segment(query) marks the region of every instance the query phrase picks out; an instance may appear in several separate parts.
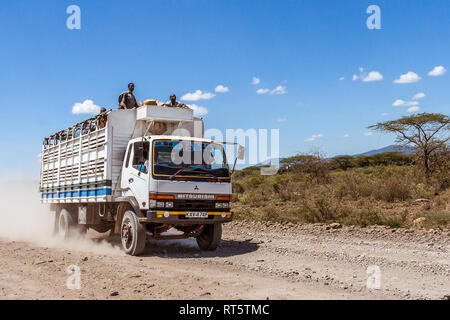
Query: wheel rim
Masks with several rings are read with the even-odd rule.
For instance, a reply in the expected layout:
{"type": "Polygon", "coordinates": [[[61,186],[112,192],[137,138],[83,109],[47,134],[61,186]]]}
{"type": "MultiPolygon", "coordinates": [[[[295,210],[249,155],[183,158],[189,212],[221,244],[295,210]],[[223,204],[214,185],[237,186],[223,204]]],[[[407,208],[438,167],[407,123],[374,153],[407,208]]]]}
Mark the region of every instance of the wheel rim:
{"type": "Polygon", "coordinates": [[[133,234],[134,230],[132,226],[131,221],[128,219],[126,219],[123,223],[121,233],[122,243],[125,249],[128,250],[130,249],[133,243],[133,234]]]}

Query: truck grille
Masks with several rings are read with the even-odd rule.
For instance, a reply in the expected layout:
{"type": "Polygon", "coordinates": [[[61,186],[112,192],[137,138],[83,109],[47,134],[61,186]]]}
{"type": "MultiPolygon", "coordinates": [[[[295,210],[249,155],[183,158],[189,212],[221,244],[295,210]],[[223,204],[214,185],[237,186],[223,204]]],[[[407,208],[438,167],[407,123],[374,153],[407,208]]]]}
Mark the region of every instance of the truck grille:
{"type": "MultiPolygon", "coordinates": [[[[215,206],[215,201],[211,200],[175,200],[174,203],[174,209],[176,210],[191,211],[200,211],[205,210],[212,211],[216,211],[215,206]]],[[[223,209],[219,210],[220,211],[223,209]]]]}

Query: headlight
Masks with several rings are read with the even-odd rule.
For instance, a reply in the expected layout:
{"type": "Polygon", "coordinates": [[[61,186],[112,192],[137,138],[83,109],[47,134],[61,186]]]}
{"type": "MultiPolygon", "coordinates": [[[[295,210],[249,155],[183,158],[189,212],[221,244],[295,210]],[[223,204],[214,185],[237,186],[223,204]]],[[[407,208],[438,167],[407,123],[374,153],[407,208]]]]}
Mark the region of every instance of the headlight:
{"type": "Polygon", "coordinates": [[[173,202],[166,202],[165,205],[166,203],[166,208],[173,208],[173,202]]]}
{"type": "Polygon", "coordinates": [[[219,209],[220,208],[229,208],[230,206],[231,205],[227,202],[216,202],[215,207],[215,208],[219,209]]]}
{"type": "Polygon", "coordinates": [[[157,201],[156,204],[157,207],[163,208],[165,206],[165,202],[159,201],[157,201]]]}
{"type": "Polygon", "coordinates": [[[157,204],[157,201],[155,200],[149,200],[149,207],[151,208],[155,208],[157,204]]]}

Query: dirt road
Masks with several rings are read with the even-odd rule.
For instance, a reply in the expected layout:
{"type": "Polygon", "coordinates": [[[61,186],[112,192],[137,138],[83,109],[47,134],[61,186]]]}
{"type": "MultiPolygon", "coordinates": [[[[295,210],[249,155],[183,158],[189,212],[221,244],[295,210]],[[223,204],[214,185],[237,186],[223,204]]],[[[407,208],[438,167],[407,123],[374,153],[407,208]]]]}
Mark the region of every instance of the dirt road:
{"type": "Polygon", "coordinates": [[[0,241],[0,299],[268,299],[441,299],[450,294],[450,231],[400,230],[378,227],[367,228],[345,227],[335,229],[321,225],[301,225],[234,222],[225,226],[222,244],[216,252],[200,252],[193,239],[181,241],[149,242],[143,257],[124,256],[116,247],[120,245],[116,239],[110,239],[107,248],[99,242],[103,235],[90,234],[92,247],[61,245],[43,247],[24,242],[0,241]],[[80,266],[81,289],[71,291],[66,287],[67,269],[71,265],[80,266]],[[368,266],[380,273],[379,289],[367,289],[368,266]]]}

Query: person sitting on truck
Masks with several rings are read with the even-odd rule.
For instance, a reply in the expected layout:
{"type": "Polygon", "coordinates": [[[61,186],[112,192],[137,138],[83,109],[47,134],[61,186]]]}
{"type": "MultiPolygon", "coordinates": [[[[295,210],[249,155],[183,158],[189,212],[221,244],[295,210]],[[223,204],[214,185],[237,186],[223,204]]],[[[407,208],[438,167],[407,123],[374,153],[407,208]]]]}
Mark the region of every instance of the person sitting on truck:
{"type": "Polygon", "coordinates": [[[129,91],[124,93],[120,94],[119,99],[119,105],[118,109],[130,109],[137,108],[143,104],[141,103],[137,103],[135,97],[133,93],[134,89],[135,88],[134,83],[129,83],[128,86],[129,91]]]}
{"type": "Polygon", "coordinates": [[[176,96],[175,94],[171,94],[170,97],[170,101],[165,104],[164,105],[168,107],[172,107],[185,108],[190,108],[184,104],[180,103],[181,102],[176,101],[176,96]]]}
{"type": "Polygon", "coordinates": [[[107,112],[106,108],[102,107],[99,114],[97,118],[97,125],[98,129],[102,129],[102,128],[106,127],[107,121],[107,112]]]}

